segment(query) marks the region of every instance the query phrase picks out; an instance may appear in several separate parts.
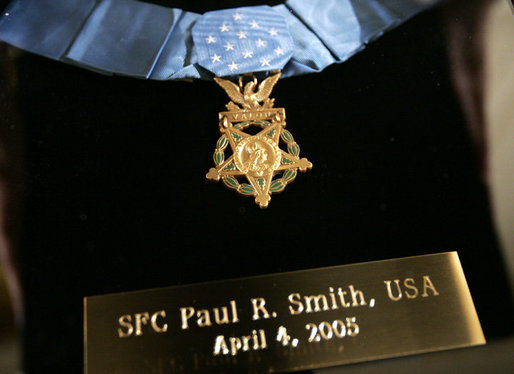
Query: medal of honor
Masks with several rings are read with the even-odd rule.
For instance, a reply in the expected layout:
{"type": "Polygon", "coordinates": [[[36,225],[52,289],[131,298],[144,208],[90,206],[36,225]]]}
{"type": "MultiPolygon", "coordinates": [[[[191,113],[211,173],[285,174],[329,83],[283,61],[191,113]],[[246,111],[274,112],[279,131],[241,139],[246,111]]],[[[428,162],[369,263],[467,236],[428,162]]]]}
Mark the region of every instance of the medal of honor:
{"type": "Polygon", "coordinates": [[[228,111],[219,113],[219,127],[222,135],[217,142],[213,157],[215,167],[210,169],[206,176],[210,180],[217,181],[221,179],[226,186],[237,191],[241,194],[255,197],[255,202],[262,208],[267,207],[271,199],[271,194],[283,191],[287,184],[291,182],[296,178],[298,170],[305,171],[312,167],[312,163],[305,158],[299,158],[300,148],[289,131],[285,129],[285,110],[281,108],[273,108],[274,100],[268,97],[280,76],[279,72],[265,79],[257,88],[257,81],[255,77],[243,87],[243,78],[239,78],[239,85],[227,80],[215,78],[216,82],[223,88],[232,100],[227,105],[228,111]],[[259,130],[255,135],[251,135],[244,130],[255,127],[259,130]],[[238,177],[246,178],[248,183],[239,183],[238,177]],[[282,142],[287,151],[279,147],[282,142]],[[281,174],[279,178],[274,178],[277,174],[281,174]],[[229,149],[231,154],[227,156],[229,149]]]}
{"type": "Polygon", "coordinates": [[[274,108],[274,99],[270,98],[271,91],[281,76],[280,70],[288,61],[293,53],[294,47],[286,22],[280,14],[265,6],[250,8],[242,8],[205,13],[193,29],[193,39],[198,48],[198,60],[200,65],[216,74],[215,82],[224,89],[231,100],[226,106],[227,111],[219,113],[219,127],[221,135],[217,143],[213,156],[215,167],[210,169],[206,176],[208,180],[221,181],[228,187],[243,195],[254,197],[256,203],[262,208],[267,207],[271,199],[271,194],[283,191],[288,183],[292,182],[297,176],[298,170],[305,171],[312,168],[312,163],[305,158],[300,158],[300,147],[295,141],[292,134],[286,129],[285,112],[284,108],[274,108]],[[270,75],[258,83],[255,72],[269,73],[270,75]],[[233,77],[239,75],[238,83],[220,77],[228,76],[233,77]]]}

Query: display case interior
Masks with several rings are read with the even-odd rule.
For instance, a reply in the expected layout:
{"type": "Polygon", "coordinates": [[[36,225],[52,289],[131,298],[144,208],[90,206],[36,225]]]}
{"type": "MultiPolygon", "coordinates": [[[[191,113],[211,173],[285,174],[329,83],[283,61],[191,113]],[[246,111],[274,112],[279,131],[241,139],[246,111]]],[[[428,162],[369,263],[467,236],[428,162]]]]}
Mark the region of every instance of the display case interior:
{"type": "MultiPolygon", "coordinates": [[[[161,82],[100,74],[12,49],[8,63],[17,76],[8,90],[7,127],[1,142],[15,142],[7,148],[7,162],[16,177],[9,190],[18,208],[18,239],[11,248],[21,282],[23,313],[23,362],[26,372],[56,372],[79,373],[83,371],[83,298],[87,296],[338,265],[457,250],[486,337],[492,341],[512,334],[512,300],[499,244],[491,216],[489,197],[484,180],[483,153],[472,133],[461,98],[453,82],[455,64],[449,39],[448,4],[431,9],[389,32],[344,63],[332,65],[320,73],[282,79],[273,92],[277,106],[287,108],[287,125],[314,167],[273,198],[268,208],[260,209],[251,198],[242,197],[204,179],[211,165],[215,142],[219,137],[217,113],[225,109],[226,95],[213,81],[175,81],[161,82]]],[[[183,1],[152,2],[198,12],[261,3],[248,1],[218,1],[216,5],[183,1]]]]}

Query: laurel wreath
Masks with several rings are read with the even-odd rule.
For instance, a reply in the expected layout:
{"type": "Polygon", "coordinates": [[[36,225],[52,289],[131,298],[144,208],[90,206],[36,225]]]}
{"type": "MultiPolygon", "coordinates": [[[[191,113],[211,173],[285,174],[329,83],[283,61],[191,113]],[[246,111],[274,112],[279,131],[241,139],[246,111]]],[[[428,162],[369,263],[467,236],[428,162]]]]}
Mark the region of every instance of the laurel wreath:
{"type": "MultiPolygon", "coordinates": [[[[226,175],[221,177],[224,184],[231,189],[235,190],[242,195],[255,196],[257,192],[251,184],[245,183],[239,183],[235,177],[226,175]]],[[[293,181],[297,175],[297,168],[292,168],[284,171],[280,178],[272,180],[269,190],[272,193],[277,193],[283,191],[287,184],[293,181]]],[[[230,143],[225,134],[218,139],[213,156],[214,163],[218,168],[225,160],[225,150],[230,143]]],[[[287,144],[287,152],[293,156],[298,157],[300,152],[300,147],[294,140],[293,136],[288,130],[282,129],[281,140],[287,144]]],[[[245,121],[232,125],[237,129],[243,130],[251,125],[255,125],[264,128],[272,124],[268,121],[245,121]]],[[[291,159],[283,156],[282,164],[294,163],[291,159]]],[[[256,180],[262,187],[265,182],[264,178],[260,178],[256,180]]],[[[229,164],[223,170],[235,169],[234,164],[229,164]]],[[[270,131],[276,131],[274,129],[270,131]]]]}

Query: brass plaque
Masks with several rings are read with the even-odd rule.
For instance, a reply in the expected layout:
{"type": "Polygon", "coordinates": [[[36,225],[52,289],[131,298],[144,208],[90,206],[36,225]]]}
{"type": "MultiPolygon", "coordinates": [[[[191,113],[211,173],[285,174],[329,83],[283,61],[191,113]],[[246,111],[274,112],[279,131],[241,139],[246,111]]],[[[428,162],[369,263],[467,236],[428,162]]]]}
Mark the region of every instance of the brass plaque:
{"type": "Polygon", "coordinates": [[[114,373],[184,373],[279,372],[300,370],[475,345],[486,344],[456,251],[444,253],[268,275],[200,284],[90,297],[84,299],[85,372],[91,374],[114,373]]]}

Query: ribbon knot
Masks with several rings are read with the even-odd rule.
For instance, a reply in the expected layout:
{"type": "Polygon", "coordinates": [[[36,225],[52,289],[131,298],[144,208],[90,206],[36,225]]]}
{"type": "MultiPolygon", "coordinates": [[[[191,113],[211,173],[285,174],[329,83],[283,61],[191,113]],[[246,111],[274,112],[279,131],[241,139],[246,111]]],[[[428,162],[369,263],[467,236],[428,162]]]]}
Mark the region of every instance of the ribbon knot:
{"type": "Polygon", "coordinates": [[[198,58],[198,64],[218,76],[240,75],[245,73],[266,71],[282,69],[292,56],[294,51],[293,41],[286,22],[282,15],[269,6],[258,6],[256,7],[246,7],[208,12],[201,16],[192,30],[195,50],[198,58]]]}

